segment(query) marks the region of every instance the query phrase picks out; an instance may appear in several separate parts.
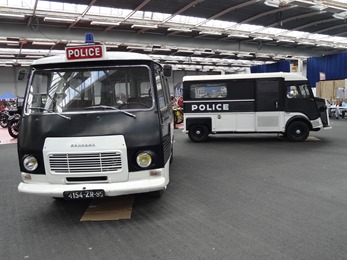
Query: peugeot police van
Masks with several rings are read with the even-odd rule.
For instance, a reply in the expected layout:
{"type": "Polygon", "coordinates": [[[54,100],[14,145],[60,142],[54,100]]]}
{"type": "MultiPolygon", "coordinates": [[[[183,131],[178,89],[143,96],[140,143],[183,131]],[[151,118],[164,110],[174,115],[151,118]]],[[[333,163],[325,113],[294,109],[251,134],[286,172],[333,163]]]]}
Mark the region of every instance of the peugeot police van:
{"type": "Polygon", "coordinates": [[[184,120],[184,131],[193,142],[202,142],[208,139],[209,134],[230,133],[280,133],[286,135],[290,141],[301,142],[306,140],[310,131],[317,131],[323,128],[331,128],[327,108],[327,100],[315,97],[306,78],[296,73],[265,73],[243,74],[186,76],[183,78],[184,120]]]}
{"type": "Polygon", "coordinates": [[[169,183],[169,163],[173,153],[173,122],[168,83],[166,77],[171,75],[171,67],[163,67],[146,55],[126,52],[107,52],[104,45],[86,44],[88,45],[66,48],[65,55],[39,59],[32,64],[28,80],[18,142],[18,154],[22,181],[18,187],[19,192],[68,199],[101,198],[99,197],[149,192],[160,196],[169,183]]]}

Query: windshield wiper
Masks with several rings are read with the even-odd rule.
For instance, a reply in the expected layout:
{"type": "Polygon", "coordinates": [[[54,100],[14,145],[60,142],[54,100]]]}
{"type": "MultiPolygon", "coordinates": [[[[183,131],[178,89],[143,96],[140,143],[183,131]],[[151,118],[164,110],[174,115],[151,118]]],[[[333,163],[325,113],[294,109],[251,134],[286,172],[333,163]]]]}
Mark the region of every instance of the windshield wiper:
{"type": "Polygon", "coordinates": [[[109,110],[113,110],[121,112],[131,117],[136,118],[136,115],[126,111],[116,108],[112,106],[100,105],[97,105],[93,106],[85,107],[84,110],[92,110],[96,109],[94,110],[100,109],[109,110]]]}
{"type": "Polygon", "coordinates": [[[44,111],[49,113],[52,114],[57,115],[65,119],[70,120],[71,120],[71,117],[66,116],[59,113],[53,111],[53,110],[40,107],[31,107],[28,109],[39,110],[44,111]]]}

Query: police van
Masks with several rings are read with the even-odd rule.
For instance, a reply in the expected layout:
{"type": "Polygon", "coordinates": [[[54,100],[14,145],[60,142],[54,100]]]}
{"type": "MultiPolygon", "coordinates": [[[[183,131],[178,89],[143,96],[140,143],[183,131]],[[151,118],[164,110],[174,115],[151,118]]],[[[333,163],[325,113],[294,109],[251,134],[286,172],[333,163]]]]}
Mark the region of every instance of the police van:
{"type": "Polygon", "coordinates": [[[224,75],[209,75],[187,76],[183,77],[184,121],[184,131],[193,142],[205,142],[210,134],[229,133],[281,133],[288,137],[289,141],[300,142],[307,140],[310,131],[317,131],[323,128],[331,128],[327,108],[327,101],[314,96],[307,79],[296,73],[279,73],[234,74],[224,75]]]}
{"type": "Polygon", "coordinates": [[[169,182],[169,165],[173,155],[173,120],[169,88],[167,79],[171,74],[171,67],[158,64],[147,55],[125,52],[107,52],[105,46],[92,44],[90,39],[87,45],[66,48],[65,55],[44,58],[37,60],[32,64],[28,80],[18,142],[18,154],[22,181],[18,187],[18,192],[69,199],[102,198],[100,197],[150,192],[159,197],[169,182]]]}

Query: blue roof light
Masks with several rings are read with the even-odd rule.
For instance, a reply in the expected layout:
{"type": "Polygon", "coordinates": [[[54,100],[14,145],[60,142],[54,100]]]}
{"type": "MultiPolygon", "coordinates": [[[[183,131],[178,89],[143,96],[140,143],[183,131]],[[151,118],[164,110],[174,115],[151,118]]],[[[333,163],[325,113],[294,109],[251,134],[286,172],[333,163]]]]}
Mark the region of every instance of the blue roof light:
{"type": "Polygon", "coordinates": [[[85,44],[92,44],[96,43],[94,41],[94,35],[91,33],[86,33],[85,36],[85,44]]]}

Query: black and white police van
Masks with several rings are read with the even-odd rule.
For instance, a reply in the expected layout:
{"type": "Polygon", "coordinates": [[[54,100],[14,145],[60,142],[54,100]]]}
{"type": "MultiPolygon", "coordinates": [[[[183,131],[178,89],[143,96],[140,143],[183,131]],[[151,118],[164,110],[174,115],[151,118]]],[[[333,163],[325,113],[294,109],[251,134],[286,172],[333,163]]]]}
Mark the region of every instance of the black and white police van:
{"type": "Polygon", "coordinates": [[[229,133],[280,133],[286,135],[290,141],[301,142],[306,140],[310,131],[317,131],[323,128],[331,128],[327,108],[327,101],[314,96],[307,79],[296,73],[278,73],[235,74],[221,75],[209,75],[187,76],[183,78],[184,117],[184,131],[193,142],[205,142],[210,134],[229,133]]]}
{"type": "Polygon", "coordinates": [[[66,55],[43,58],[36,61],[32,64],[28,80],[18,142],[18,152],[22,181],[18,187],[19,192],[68,199],[96,198],[148,192],[160,196],[169,183],[169,164],[172,158],[173,148],[173,120],[169,88],[166,77],[171,75],[171,66],[163,67],[146,55],[126,52],[107,52],[104,45],[94,45],[90,43],[86,45],[66,48],[66,55]]]}

